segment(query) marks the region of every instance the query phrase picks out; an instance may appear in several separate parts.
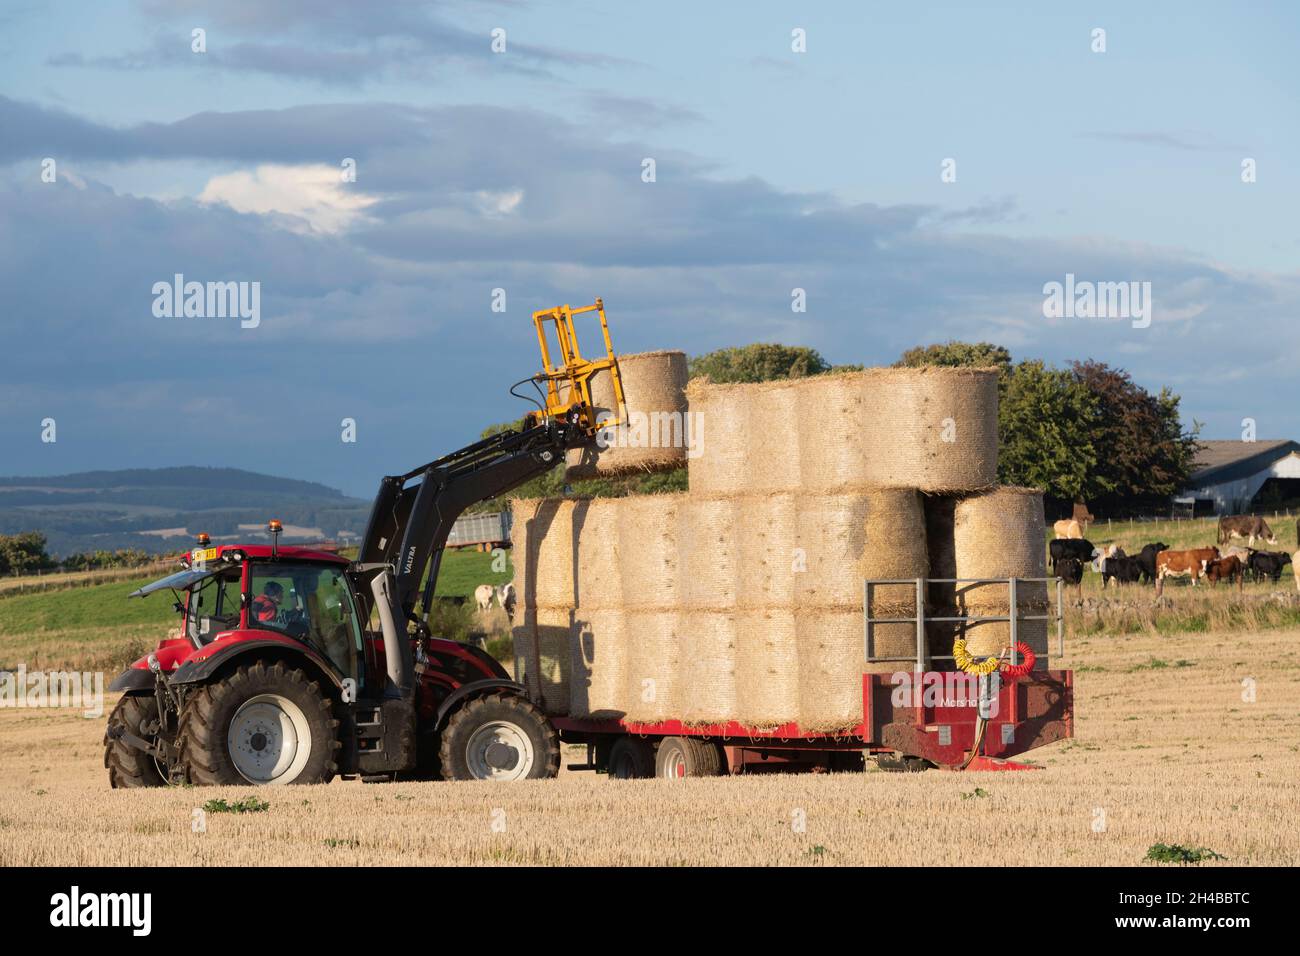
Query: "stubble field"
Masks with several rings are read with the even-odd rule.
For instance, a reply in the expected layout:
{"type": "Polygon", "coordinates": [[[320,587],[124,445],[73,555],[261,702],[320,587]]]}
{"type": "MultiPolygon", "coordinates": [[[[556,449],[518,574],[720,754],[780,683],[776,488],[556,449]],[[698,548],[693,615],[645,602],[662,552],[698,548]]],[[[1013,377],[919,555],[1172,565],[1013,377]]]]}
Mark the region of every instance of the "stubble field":
{"type": "Polygon", "coordinates": [[[0,709],[0,865],[208,865],[557,864],[954,865],[1139,864],[1153,843],[1209,848],[1235,864],[1297,865],[1300,859],[1300,667],[1294,651],[1300,631],[1082,637],[1067,644],[1067,656],[1052,664],[1076,670],[1077,738],[1032,753],[1046,769],[1032,772],[758,776],[678,781],[619,781],[564,770],[559,780],[517,784],[340,782],[312,788],[110,790],[101,764],[104,717],[91,720],[69,711],[0,709]],[[206,832],[195,832],[195,810],[216,797],[232,802],[253,795],[270,803],[264,813],[206,813],[206,832]]]}

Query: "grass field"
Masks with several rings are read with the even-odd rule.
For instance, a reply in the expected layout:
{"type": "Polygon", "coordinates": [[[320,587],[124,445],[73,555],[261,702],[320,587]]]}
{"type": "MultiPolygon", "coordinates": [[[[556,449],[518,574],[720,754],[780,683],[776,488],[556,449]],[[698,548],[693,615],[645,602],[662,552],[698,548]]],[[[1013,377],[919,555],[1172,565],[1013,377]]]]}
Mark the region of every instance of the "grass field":
{"type": "Polygon", "coordinates": [[[1231,865],[1299,865],[1300,744],[1294,731],[1300,711],[1300,661],[1293,652],[1300,630],[1217,634],[1174,639],[1152,634],[1071,641],[1060,665],[1076,670],[1077,736],[1031,754],[1046,769],[1023,773],[855,774],[749,777],[677,781],[619,781],[563,770],[559,780],[511,784],[469,783],[333,784],[315,788],[110,791],[101,761],[104,718],[89,720],[69,711],[0,710],[0,865],[233,865],[531,864],[982,865],[1140,865],[1153,843],[1210,848],[1231,865]],[[195,811],[217,797],[232,803],[252,795],[270,804],[263,813],[206,813],[206,832],[194,832],[195,811]],[[1242,699],[1245,679],[1253,679],[1254,700],[1242,699]]]}
{"type": "MultiPolygon", "coordinates": [[[[54,591],[0,597],[0,670],[13,670],[22,662],[30,669],[114,670],[150,651],[158,639],[180,624],[170,592],[159,592],[142,599],[127,599],[130,593],[160,576],[157,572],[146,576],[54,591]]],[[[492,571],[492,555],[466,550],[445,552],[437,595],[471,597],[475,587],[484,583],[500,584],[510,580],[514,574],[507,557],[505,572],[492,571]]]]}

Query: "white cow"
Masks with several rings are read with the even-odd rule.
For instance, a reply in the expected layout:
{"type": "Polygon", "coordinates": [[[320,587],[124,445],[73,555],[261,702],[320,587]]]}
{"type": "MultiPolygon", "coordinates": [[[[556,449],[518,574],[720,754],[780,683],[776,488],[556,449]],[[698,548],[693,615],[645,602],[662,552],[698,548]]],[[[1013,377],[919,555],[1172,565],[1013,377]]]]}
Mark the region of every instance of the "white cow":
{"type": "Polygon", "coordinates": [[[1300,593],[1300,550],[1297,550],[1292,557],[1292,564],[1296,582],[1297,590],[1300,593]]]}
{"type": "Polygon", "coordinates": [[[478,609],[484,611],[490,609],[495,590],[491,584],[484,584],[476,587],[474,594],[478,609]]]}

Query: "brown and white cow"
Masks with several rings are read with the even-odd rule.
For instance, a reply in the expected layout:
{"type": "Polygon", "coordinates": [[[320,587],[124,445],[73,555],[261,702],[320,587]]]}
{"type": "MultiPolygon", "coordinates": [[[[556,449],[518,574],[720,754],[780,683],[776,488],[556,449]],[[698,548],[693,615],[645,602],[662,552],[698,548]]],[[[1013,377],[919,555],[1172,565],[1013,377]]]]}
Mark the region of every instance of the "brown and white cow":
{"type": "Polygon", "coordinates": [[[1252,515],[1225,515],[1220,517],[1218,524],[1218,544],[1225,544],[1233,538],[1248,538],[1248,547],[1254,547],[1257,538],[1265,540],[1270,544],[1276,544],[1276,538],[1264,518],[1252,515]]]}
{"type": "Polygon", "coordinates": [[[1205,567],[1205,575],[1213,586],[1217,586],[1218,581],[1226,580],[1230,583],[1235,580],[1238,590],[1242,591],[1244,574],[1244,564],[1234,555],[1228,555],[1207,563],[1205,567]]]}
{"type": "Polygon", "coordinates": [[[1211,561],[1217,560],[1220,556],[1217,547],[1210,547],[1181,551],[1162,550],[1156,557],[1156,590],[1158,596],[1163,590],[1163,578],[1173,576],[1190,576],[1194,587],[1199,581],[1200,577],[1204,574],[1206,565],[1211,561]]]}

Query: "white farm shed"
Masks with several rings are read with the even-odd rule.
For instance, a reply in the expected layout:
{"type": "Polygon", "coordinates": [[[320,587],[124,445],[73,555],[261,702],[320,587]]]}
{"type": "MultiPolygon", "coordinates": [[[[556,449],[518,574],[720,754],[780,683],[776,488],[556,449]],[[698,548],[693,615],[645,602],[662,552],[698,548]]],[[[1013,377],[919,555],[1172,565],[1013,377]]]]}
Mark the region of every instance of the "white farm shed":
{"type": "Polygon", "coordinates": [[[1178,497],[1196,499],[1199,511],[1212,501],[1215,514],[1233,514],[1253,511],[1262,490],[1271,489],[1281,498],[1300,498],[1300,443],[1291,440],[1255,441],[1210,440],[1202,441],[1189,482],[1189,488],[1178,497]]]}

